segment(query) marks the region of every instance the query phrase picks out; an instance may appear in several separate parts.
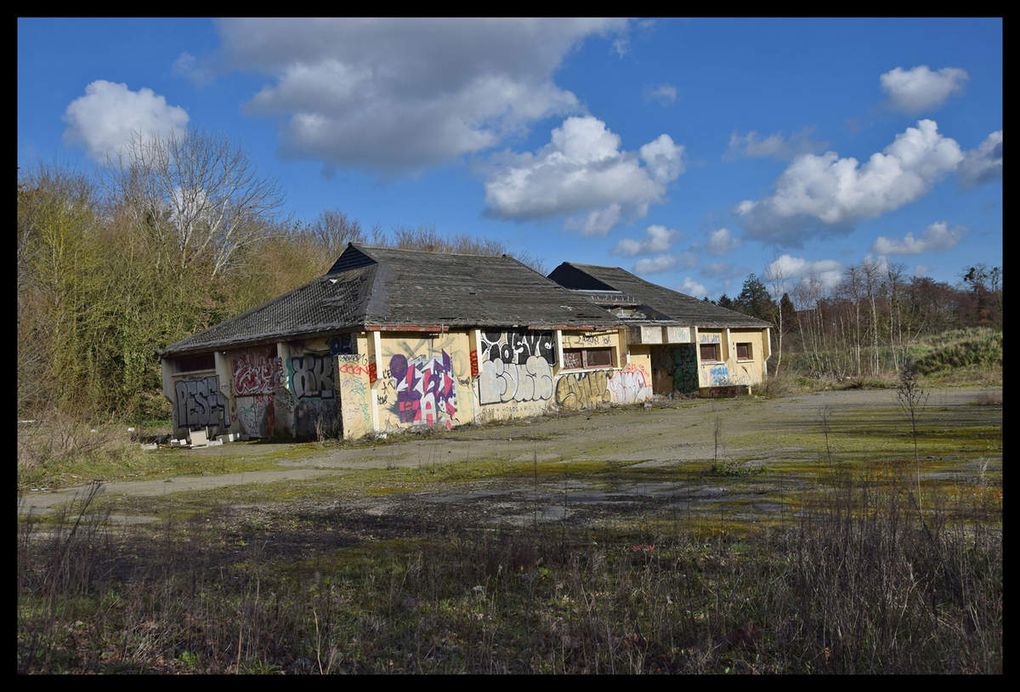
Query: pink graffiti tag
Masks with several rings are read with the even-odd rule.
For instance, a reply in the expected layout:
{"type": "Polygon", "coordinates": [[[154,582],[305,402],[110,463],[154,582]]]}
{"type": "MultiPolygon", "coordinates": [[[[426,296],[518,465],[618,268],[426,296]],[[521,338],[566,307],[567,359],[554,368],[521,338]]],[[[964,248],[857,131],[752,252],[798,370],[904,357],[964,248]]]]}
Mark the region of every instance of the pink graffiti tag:
{"type": "Polygon", "coordinates": [[[233,386],[235,396],[248,396],[273,393],[276,382],[276,369],[274,365],[274,359],[258,353],[242,353],[237,356],[234,363],[233,386]]]}

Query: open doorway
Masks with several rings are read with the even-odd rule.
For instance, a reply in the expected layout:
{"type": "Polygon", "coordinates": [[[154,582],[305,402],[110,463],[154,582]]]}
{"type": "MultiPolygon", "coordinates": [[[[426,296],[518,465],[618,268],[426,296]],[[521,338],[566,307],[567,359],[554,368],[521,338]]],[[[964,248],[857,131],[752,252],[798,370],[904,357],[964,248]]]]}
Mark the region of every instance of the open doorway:
{"type": "Polygon", "coordinates": [[[697,361],[697,356],[694,344],[671,344],[651,347],[652,384],[654,395],[668,395],[672,393],[688,394],[697,392],[699,388],[697,361]]]}

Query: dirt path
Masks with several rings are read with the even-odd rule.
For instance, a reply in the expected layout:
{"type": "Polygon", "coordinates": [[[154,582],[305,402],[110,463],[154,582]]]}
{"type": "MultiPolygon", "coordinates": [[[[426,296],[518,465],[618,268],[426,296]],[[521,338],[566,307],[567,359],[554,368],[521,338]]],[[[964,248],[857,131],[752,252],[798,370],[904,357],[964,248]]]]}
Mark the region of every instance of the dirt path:
{"type": "MultiPolygon", "coordinates": [[[[768,459],[770,455],[785,451],[769,444],[770,431],[817,427],[821,410],[827,408],[838,416],[874,408],[893,408],[897,406],[895,390],[858,390],[807,394],[769,401],[750,399],[684,402],[665,406],[639,407],[535,419],[508,424],[461,428],[426,438],[410,437],[382,445],[330,450],[311,450],[308,457],[278,462],[281,469],[207,476],[182,476],[164,480],[113,482],[103,485],[106,494],[134,496],[160,496],[176,492],[288,480],[298,481],[366,469],[410,467],[466,461],[498,460],[507,462],[588,460],[637,462],[648,466],[670,465],[714,456],[717,424],[727,456],[768,459]]],[[[85,491],[85,485],[51,492],[25,493],[19,500],[19,512],[45,512],[85,491]]],[[[961,388],[932,391],[928,404],[931,411],[971,405],[982,393],[995,390],[961,388]]],[[[279,445],[249,445],[244,452],[257,456],[279,449],[279,445]]],[[[237,453],[229,446],[192,451],[213,458],[218,454],[237,453]]]]}

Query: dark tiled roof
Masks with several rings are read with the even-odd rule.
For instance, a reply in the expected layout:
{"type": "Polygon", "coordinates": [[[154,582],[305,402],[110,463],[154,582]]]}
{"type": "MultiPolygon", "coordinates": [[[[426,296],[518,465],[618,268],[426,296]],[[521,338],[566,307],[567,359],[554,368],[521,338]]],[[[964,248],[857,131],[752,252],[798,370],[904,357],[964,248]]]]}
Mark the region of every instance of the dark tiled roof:
{"type": "Polygon", "coordinates": [[[702,327],[746,327],[761,328],[773,326],[768,322],[724,308],[646,281],[621,268],[564,262],[550,274],[549,278],[566,287],[577,291],[579,295],[588,295],[594,291],[617,291],[670,319],[688,325],[702,327]]]}
{"type": "Polygon", "coordinates": [[[206,330],[170,345],[161,353],[170,354],[211,350],[277,340],[285,337],[344,330],[358,325],[364,313],[377,267],[365,266],[348,271],[341,275],[319,277],[310,282],[249,311],[228,319],[206,330]]]}
{"type": "Polygon", "coordinates": [[[288,337],[376,327],[395,329],[454,327],[529,327],[539,329],[563,327],[614,327],[622,323],[612,315],[509,256],[445,254],[350,244],[327,274],[272,301],[167,347],[163,354],[203,351],[284,339],[288,337]]]}

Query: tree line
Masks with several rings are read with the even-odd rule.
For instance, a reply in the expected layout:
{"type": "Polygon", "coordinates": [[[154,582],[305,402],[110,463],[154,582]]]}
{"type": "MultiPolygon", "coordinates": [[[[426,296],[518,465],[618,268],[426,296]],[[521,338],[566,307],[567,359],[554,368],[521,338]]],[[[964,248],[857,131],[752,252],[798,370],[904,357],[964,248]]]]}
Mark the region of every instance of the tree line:
{"type": "Polygon", "coordinates": [[[463,236],[443,237],[430,226],[367,230],[340,210],[328,208],[307,224],[283,215],[284,196],[273,179],[260,175],[243,150],[224,137],[190,132],[187,137],[135,138],[120,159],[94,177],[51,165],[19,173],[17,192],[18,417],[40,417],[53,410],[82,417],[108,415],[139,419],[167,417],[170,409],[162,394],[158,349],[258,305],[324,274],[349,242],[446,252],[499,255],[510,254],[542,272],[542,262],[527,253],[511,253],[502,243],[463,236]]]}
{"type": "Polygon", "coordinates": [[[980,327],[1002,330],[1002,273],[1000,267],[981,264],[965,267],[956,286],[924,276],[907,276],[904,265],[866,260],[844,270],[838,282],[828,286],[816,277],[808,277],[786,291],[784,277],[765,272],[766,281],[750,273],[735,299],[723,294],[714,304],[772,322],[774,371],[781,371],[784,352],[796,355],[798,363],[809,374],[820,376],[860,377],[900,371],[905,362],[906,346],[919,339],[953,330],[980,327]],[[778,302],[772,298],[782,293],[778,302]]]}

